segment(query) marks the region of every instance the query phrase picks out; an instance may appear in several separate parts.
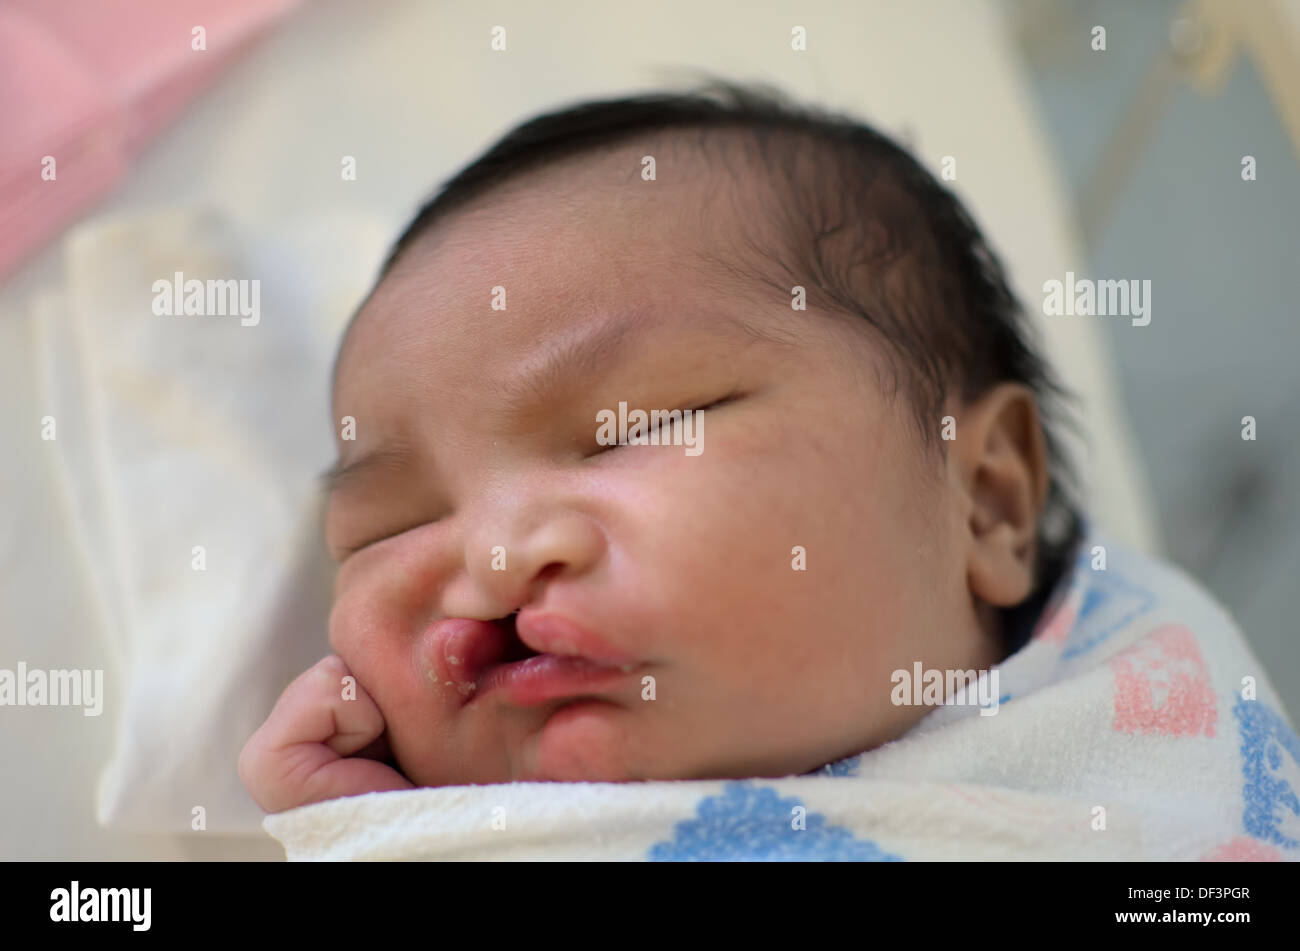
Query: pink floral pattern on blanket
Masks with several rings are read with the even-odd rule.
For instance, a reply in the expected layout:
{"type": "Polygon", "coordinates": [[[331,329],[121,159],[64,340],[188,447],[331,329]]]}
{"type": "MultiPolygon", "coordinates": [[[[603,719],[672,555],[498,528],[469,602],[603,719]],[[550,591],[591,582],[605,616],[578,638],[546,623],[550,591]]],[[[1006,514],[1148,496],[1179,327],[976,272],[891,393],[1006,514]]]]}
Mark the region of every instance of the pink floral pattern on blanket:
{"type": "Polygon", "coordinates": [[[1182,625],[1168,624],[1157,628],[1136,644],[1109,660],[1115,675],[1115,715],[1113,727],[1118,732],[1179,736],[1215,736],[1217,709],[1208,669],[1193,633],[1182,625]]]}
{"type": "Polygon", "coordinates": [[[1201,861],[1212,862],[1241,862],[1245,861],[1272,862],[1283,861],[1283,857],[1277,849],[1249,836],[1239,836],[1223,844],[1201,857],[1201,861]]]}

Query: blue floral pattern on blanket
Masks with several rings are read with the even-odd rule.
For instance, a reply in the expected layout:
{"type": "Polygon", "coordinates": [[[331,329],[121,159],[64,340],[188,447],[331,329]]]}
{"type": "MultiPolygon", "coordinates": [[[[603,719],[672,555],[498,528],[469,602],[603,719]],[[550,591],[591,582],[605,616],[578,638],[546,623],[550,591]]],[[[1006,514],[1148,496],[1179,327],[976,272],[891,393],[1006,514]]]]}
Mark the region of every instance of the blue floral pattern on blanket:
{"type": "Polygon", "coordinates": [[[1258,699],[1248,700],[1239,697],[1233,709],[1240,726],[1244,781],[1243,796],[1245,807],[1243,823],[1247,833],[1266,842],[1287,848],[1300,847],[1300,741],[1282,717],[1258,699]]]}
{"type": "Polygon", "coordinates": [[[804,817],[804,829],[793,828],[796,809],[807,809],[798,798],[782,798],[773,789],[748,781],[727,782],[721,795],[707,796],[698,804],[696,817],[677,823],[673,839],[655,844],[648,850],[647,860],[654,861],[903,861],[902,857],[886,853],[872,841],[857,839],[848,829],[830,824],[823,816],[809,810],[804,817]]]}
{"type": "Polygon", "coordinates": [[[1114,570],[1094,570],[1082,560],[1082,554],[1074,569],[1085,577],[1086,590],[1068,641],[1061,655],[1062,659],[1069,659],[1086,653],[1138,617],[1152,610],[1156,603],[1156,597],[1151,591],[1139,587],[1122,577],[1114,570]]]}

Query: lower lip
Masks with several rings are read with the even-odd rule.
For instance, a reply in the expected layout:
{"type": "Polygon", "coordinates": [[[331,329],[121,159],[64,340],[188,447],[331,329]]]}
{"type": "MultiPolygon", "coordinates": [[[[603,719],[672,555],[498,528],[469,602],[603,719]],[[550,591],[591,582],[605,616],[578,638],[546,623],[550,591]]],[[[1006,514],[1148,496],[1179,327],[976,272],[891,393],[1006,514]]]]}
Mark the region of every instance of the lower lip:
{"type": "Polygon", "coordinates": [[[579,657],[544,654],[515,662],[496,665],[483,674],[470,702],[490,693],[499,693],[508,703],[518,706],[535,706],[557,699],[611,690],[633,674],[635,670],[624,671],[616,667],[605,666],[579,657]]]}

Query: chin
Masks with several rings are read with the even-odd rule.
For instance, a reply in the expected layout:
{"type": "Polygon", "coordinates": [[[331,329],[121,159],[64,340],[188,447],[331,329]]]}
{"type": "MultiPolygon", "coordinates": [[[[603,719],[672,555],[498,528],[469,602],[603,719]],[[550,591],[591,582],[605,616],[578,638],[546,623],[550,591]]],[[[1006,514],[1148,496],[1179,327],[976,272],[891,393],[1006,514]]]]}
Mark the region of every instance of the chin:
{"type": "Polygon", "coordinates": [[[523,752],[524,775],[518,777],[520,781],[619,782],[644,778],[633,773],[628,764],[628,720],[633,714],[625,708],[606,701],[589,699],[572,702],[558,709],[526,743],[523,752]]]}

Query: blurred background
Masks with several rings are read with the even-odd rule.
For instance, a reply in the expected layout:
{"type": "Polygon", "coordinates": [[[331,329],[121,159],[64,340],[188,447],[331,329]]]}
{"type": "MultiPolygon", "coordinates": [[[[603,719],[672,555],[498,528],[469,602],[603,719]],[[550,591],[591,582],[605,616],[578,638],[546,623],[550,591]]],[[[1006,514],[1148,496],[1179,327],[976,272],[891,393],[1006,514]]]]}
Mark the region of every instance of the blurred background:
{"type": "Polygon", "coordinates": [[[1300,630],[1288,605],[1300,566],[1300,311],[1295,281],[1300,263],[1300,4],[1220,3],[1010,0],[1005,8],[1013,18],[1034,104],[1066,183],[1092,274],[1152,279],[1155,317],[1140,334],[1118,321],[1102,321],[1166,555],[1204,583],[1235,616],[1294,712],[1300,709],[1300,630]],[[1107,25],[1105,57],[1071,39],[1095,24],[1107,25]],[[1241,441],[1241,418],[1250,415],[1272,432],[1253,443],[1241,441]],[[1241,160],[1248,154],[1256,159],[1257,181],[1241,181],[1241,160]]]}
{"type": "Polygon", "coordinates": [[[433,188],[521,118],[566,102],[686,83],[700,71],[774,85],[796,98],[851,112],[905,141],[936,175],[945,156],[957,158],[956,190],[984,228],[1068,382],[1084,397],[1087,440],[1076,445],[1093,513],[1117,539],[1172,560],[1201,581],[1236,617],[1294,720],[1300,711],[1300,641],[1283,601],[1300,562],[1299,325],[1292,278],[1300,257],[1300,0],[1198,2],[1101,0],[919,0],[913,4],[808,2],[796,14],[775,3],[615,5],[318,0],[3,0],[0,4],[0,429],[0,667],[103,668],[105,712],[91,719],[75,708],[8,707],[0,712],[0,858],[282,858],[234,773],[234,756],[290,678],[324,653],[329,569],[322,559],[313,479],[332,454],[326,375],[340,328],[367,289],[386,247],[433,188]],[[1072,270],[1081,277],[1151,280],[1152,321],[1041,317],[1042,283],[1072,270]],[[181,271],[187,278],[260,279],[261,323],[153,315],[151,283],[181,271]],[[1240,438],[1245,415],[1257,419],[1256,441],[1240,438]],[[1245,155],[1254,157],[1255,181],[1241,179],[1245,155]],[[792,49],[794,27],[803,27],[807,49],[792,49]]]}

